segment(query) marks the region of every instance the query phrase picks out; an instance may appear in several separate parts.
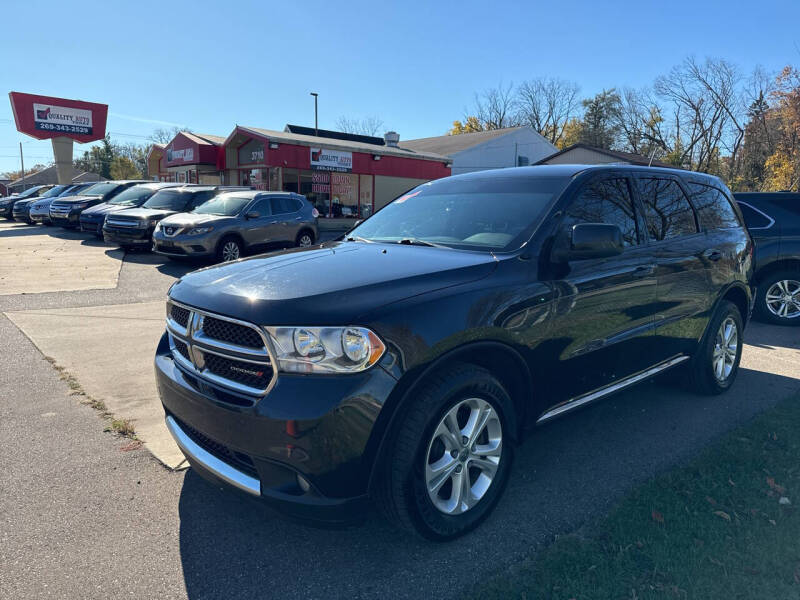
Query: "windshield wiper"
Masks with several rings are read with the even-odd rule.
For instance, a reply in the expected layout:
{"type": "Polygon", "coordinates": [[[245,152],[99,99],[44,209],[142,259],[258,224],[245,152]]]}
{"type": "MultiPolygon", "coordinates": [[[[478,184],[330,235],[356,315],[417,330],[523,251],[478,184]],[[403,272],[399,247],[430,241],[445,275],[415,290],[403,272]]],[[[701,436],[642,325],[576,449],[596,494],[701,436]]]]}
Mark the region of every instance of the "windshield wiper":
{"type": "Polygon", "coordinates": [[[413,245],[432,247],[442,247],[441,245],[430,242],[416,238],[403,238],[397,242],[398,244],[413,245]]]}
{"type": "Polygon", "coordinates": [[[364,242],[371,243],[371,240],[364,238],[360,236],[349,236],[344,239],[347,241],[360,241],[364,242]]]}

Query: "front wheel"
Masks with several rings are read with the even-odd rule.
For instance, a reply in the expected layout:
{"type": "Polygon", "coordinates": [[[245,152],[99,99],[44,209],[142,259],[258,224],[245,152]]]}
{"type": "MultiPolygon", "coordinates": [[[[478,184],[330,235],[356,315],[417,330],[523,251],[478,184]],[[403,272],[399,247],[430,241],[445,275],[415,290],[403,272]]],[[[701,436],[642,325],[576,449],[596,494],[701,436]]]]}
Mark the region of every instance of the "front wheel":
{"type": "Polygon", "coordinates": [[[427,381],[414,397],[393,435],[389,438],[387,455],[376,468],[379,472],[374,496],[383,513],[393,522],[428,539],[442,541],[455,538],[471,530],[488,517],[501,496],[508,479],[513,458],[514,437],[510,423],[513,407],[510,397],[498,380],[484,369],[471,365],[458,365],[427,381]]]}
{"type": "Polygon", "coordinates": [[[690,363],[690,381],[694,390],[707,395],[716,395],[724,392],[731,387],[737,375],[743,347],[743,322],[742,317],[736,305],[724,299],[719,305],[697,350],[690,363]]]}
{"type": "Polygon", "coordinates": [[[217,258],[219,262],[228,262],[238,260],[242,254],[242,248],[240,242],[234,238],[225,238],[220,243],[217,252],[217,258]]]}
{"type": "Polygon", "coordinates": [[[755,310],[759,320],[778,325],[791,325],[800,326],[800,270],[786,270],[771,274],[760,281],[757,292],[755,310]]]}
{"type": "Polygon", "coordinates": [[[307,231],[301,231],[298,235],[295,242],[297,247],[310,247],[314,242],[314,236],[311,232],[307,231]]]}

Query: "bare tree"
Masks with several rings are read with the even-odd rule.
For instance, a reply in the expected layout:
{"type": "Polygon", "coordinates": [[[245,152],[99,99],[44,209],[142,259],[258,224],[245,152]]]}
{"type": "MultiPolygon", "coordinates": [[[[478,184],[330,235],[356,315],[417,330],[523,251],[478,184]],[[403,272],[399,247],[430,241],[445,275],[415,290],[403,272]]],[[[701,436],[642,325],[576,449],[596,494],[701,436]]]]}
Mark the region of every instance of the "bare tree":
{"type": "Polygon", "coordinates": [[[578,114],[581,103],[578,97],[580,87],[575,83],[555,78],[546,78],[540,77],[523,82],[516,91],[517,122],[529,125],[554,145],[561,140],[567,123],[578,114]]]}
{"type": "Polygon", "coordinates": [[[474,115],[480,122],[484,130],[500,129],[519,125],[517,114],[517,101],[514,89],[513,83],[505,87],[502,83],[494,88],[490,88],[474,96],[474,111],[465,115],[466,119],[474,115]]]}
{"type": "Polygon", "coordinates": [[[381,130],[384,126],[384,122],[376,116],[372,116],[361,119],[351,119],[341,115],[337,120],[335,125],[338,131],[346,133],[374,136],[378,135],[381,130]]]}
{"type": "Polygon", "coordinates": [[[182,131],[188,131],[187,129],[183,129],[179,127],[173,127],[171,128],[158,128],[154,130],[148,138],[151,142],[165,144],[169,143],[176,135],[182,131]]]}

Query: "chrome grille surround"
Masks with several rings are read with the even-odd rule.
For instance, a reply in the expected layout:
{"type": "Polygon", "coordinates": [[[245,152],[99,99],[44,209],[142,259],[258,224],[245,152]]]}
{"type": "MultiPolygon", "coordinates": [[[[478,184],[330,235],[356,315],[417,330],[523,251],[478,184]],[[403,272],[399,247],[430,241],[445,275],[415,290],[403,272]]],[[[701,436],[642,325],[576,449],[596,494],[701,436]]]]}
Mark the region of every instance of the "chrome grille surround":
{"type": "Polygon", "coordinates": [[[170,347],[173,359],[177,365],[209,383],[250,396],[262,396],[268,394],[277,381],[276,362],[273,357],[266,334],[257,325],[201,310],[168,299],[166,321],[170,347]],[[207,367],[205,357],[208,353],[239,364],[252,365],[254,370],[260,367],[271,372],[264,387],[254,387],[213,372],[207,367]],[[245,327],[257,333],[263,343],[262,347],[254,348],[216,339],[207,335],[203,330],[203,322],[206,317],[228,322],[236,325],[245,327]],[[189,311],[188,324],[184,327],[173,318],[172,306],[189,311]],[[181,343],[188,348],[188,358],[184,353],[181,343]]]}
{"type": "Polygon", "coordinates": [[[147,222],[140,219],[133,219],[109,216],[105,218],[105,223],[112,226],[128,228],[137,228],[139,229],[147,227],[147,222]]]}

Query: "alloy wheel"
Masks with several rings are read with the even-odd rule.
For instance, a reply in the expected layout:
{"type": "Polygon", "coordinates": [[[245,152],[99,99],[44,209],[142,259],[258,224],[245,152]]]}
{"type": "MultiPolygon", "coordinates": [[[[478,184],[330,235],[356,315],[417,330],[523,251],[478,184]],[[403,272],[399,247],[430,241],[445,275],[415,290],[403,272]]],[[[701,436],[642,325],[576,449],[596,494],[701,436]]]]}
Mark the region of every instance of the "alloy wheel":
{"type": "Polygon", "coordinates": [[[765,295],[765,302],[768,310],[774,315],[780,318],[787,319],[800,318],[800,281],[787,279],[777,281],[770,286],[765,295]]]}
{"type": "Polygon", "coordinates": [[[310,247],[313,243],[311,236],[308,234],[303,234],[299,239],[299,244],[298,242],[299,247],[310,247]]]}
{"type": "Polygon", "coordinates": [[[470,398],[461,401],[448,410],[436,428],[428,445],[425,463],[425,480],[429,498],[438,510],[449,515],[461,514],[473,508],[484,496],[494,481],[502,455],[502,425],[498,414],[490,403],[480,398],[470,398]]]}
{"type": "Polygon", "coordinates": [[[714,348],[712,356],[712,363],[715,378],[720,382],[726,381],[733,371],[738,352],[739,340],[738,327],[735,320],[729,316],[722,322],[716,335],[714,348]]]}
{"type": "Polygon", "coordinates": [[[225,262],[237,260],[240,256],[240,252],[238,244],[234,241],[228,241],[223,245],[221,255],[222,253],[222,258],[225,262]]]}

